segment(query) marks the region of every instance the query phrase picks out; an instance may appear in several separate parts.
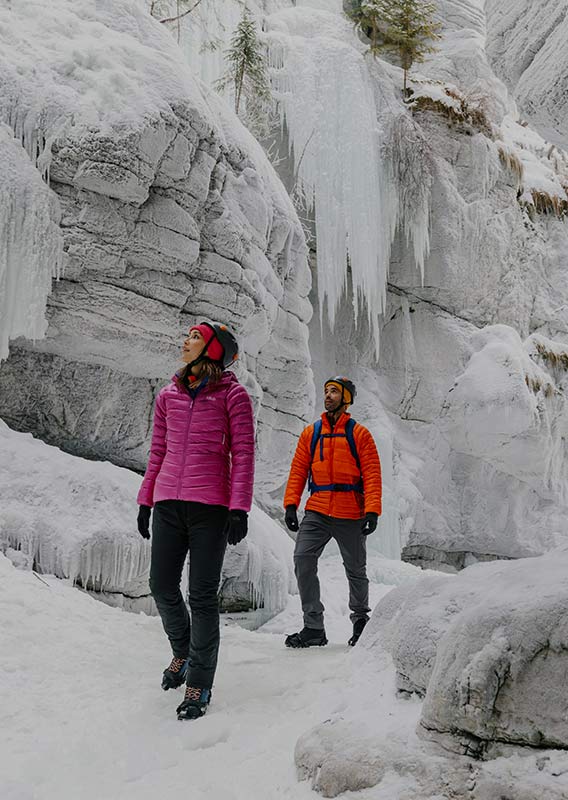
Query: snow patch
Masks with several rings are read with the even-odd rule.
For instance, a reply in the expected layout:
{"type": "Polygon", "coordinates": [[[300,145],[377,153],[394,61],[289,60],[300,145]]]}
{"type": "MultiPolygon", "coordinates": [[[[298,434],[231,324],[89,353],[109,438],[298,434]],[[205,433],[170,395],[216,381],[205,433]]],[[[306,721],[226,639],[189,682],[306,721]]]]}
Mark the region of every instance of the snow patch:
{"type": "Polygon", "coordinates": [[[500,150],[502,160],[506,163],[516,159],[519,163],[520,172],[519,181],[519,200],[538,210],[544,210],[539,207],[539,195],[545,196],[558,205],[558,215],[562,215],[562,209],[568,210],[568,153],[544,140],[537,132],[521,124],[510,115],[504,118],[501,125],[497,145],[500,150]]]}

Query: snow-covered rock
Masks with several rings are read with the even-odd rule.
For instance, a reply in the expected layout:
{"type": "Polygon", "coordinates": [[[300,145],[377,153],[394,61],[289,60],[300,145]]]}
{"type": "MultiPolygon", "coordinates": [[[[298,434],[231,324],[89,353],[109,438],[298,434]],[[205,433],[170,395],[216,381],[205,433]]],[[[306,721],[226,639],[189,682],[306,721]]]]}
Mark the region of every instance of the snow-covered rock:
{"type": "Polygon", "coordinates": [[[568,494],[566,438],[568,431],[568,407],[564,398],[567,381],[561,354],[563,347],[536,334],[523,342],[510,326],[497,325],[484,328],[469,339],[473,352],[463,371],[449,388],[431,434],[431,448],[420,483],[427,497],[418,514],[403,555],[412,562],[442,566],[450,570],[487,558],[512,558],[540,554],[566,541],[568,494]]]}
{"type": "Polygon", "coordinates": [[[290,200],[260,147],[223,102],[195,79],[170,33],[139,4],[118,0],[105,0],[94,7],[88,0],[37,1],[0,10],[3,61],[0,94],[0,116],[9,126],[34,163],[49,176],[52,198],[59,201],[65,254],[65,276],[54,285],[48,304],[46,338],[33,344],[18,340],[7,363],[0,370],[0,414],[12,425],[76,453],[141,468],[145,462],[153,393],[175,371],[178,349],[188,325],[202,318],[221,319],[233,327],[243,347],[239,375],[253,394],[257,408],[259,452],[269,468],[259,471],[259,494],[279,487],[283,470],[313,399],[307,340],[310,280],[303,233],[290,200]],[[93,410],[101,424],[88,432],[82,421],[93,410]]]}
{"type": "Polygon", "coordinates": [[[299,780],[311,780],[311,786],[327,798],[372,788],[371,798],[487,800],[510,798],[564,800],[568,790],[568,708],[565,689],[567,677],[568,550],[564,547],[541,557],[474,565],[455,576],[429,575],[399,586],[380,600],[352,656],[352,669],[348,693],[325,721],[306,731],[296,742],[295,759],[299,780]],[[363,693],[363,685],[374,689],[363,693]]]}
{"type": "Polygon", "coordinates": [[[397,673],[397,689],[406,692],[416,692],[425,698],[419,728],[421,736],[440,742],[444,748],[476,757],[498,753],[501,745],[564,748],[568,745],[568,710],[564,689],[568,674],[567,639],[568,580],[567,573],[568,552],[565,547],[536,558],[520,559],[513,563],[475,564],[454,577],[426,577],[415,584],[398,587],[379,603],[361,641],[362,648],[380,654],[383,648],[391,653],[397,673]]]}
{"type": "MultiPolygon", "coordinates": [[[[337,797],[346,792],[362,792],[361,796],[381,800],[493,800],[505,798],[520,800],[565,800],[567,783],[568,761],[563,750],[511,755],[480,763],[464,757],[450,757],[424,748],[395,734],[393,738],[373,732],[369,719],[356,718],[349,713],[337,715],[304,734],[296,743],[295,756],[298,778],[307,781],[323,797],[337,797]]],[[[402,712],[401,708],[392,708],[386,713],[391,717],[402,712]]],[[[388,719],[385,727],[392,737],[394,724],[388,719]]]]}
{"type": "Polygon", "coordinates": [[[568,748],[568,704],[565,689],[568,678],[568,550],[553,551],[537,559],[524,559],[512,564],[473,566],[468,580],[476,580],[477,590],[473,609],[463,596],[468,594],[467,578],[448,581],[446,586],[455,590],[454,601],[464,607],[462,613],[453,616],[439,644],[420,720],[420,732],[426,737],[442,742],[444,747],[480,756],[501,743],[532,747],[568,748]]]}
{"type": "MultiPolygon", "coordinates": [[[[150,543],[140,537],[136,524],[136,498],[141,479],[135,473],[107,462],[90,461],[67,454],[26,434],[15,432],[0,420],[0,496],[0,549],[21,568],[68,579],[94,593],[108,604],[155,614],[154,603],[149,593],[148,576],[150,561],[150,543]]],[[[282,528],[255,506],[251,512],[249,535],[237,546],[228,548],[223,568],[221,586],[222,607],[226,610],[260,608],[267,618],[281,610],[295,589],[292,559],[293,544],[282,528]]]]}

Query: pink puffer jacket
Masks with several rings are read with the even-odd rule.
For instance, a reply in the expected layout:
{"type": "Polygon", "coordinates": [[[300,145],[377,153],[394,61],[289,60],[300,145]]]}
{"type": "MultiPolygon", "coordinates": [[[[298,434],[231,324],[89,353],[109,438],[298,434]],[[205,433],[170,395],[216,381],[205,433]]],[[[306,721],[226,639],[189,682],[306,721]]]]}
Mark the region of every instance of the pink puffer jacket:
{"type": "Polygon", "coordinates": [[[220,382],[203,386],[194,399],[176,377],[160,391],[156,400],[153,431],[148,466],[137,498],[138,504],[150,506],[161,500],[175,499],[227,506],[231,509],[250,510],[252,501],[254,474],[254,425],[251,398],[232,372],[224,372],[220,382]]]}

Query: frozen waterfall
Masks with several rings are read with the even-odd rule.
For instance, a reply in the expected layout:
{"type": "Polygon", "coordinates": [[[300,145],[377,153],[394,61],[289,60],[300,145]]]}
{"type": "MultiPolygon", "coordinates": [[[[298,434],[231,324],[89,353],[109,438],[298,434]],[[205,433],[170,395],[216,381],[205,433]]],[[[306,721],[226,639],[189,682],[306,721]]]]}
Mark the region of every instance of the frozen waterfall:
{"type": "MultiPolygon", "coordinates": [[[[391,77],[384,73],[385,91],[377,91],[376,65],[363,55],[365,48],[358,40],[349,21],[343,16],[341,0],[299,0],[293,5],[285,0],[265,0],[263,8],[259,1],[248,6],[262,26],[269,53],[269,64],[273,95],[286,128],[294,167],[295,194],[303,196],[308,211],[314,211],[317,243],[317,278],[319,306],[333,328],[340,303],[350,288],[356,321],[362,310],[367,316],[377,356],[379,347],[380,315],[384,309],[390,249],[396,229],[400,225],[413,245],[415,260],[421,271],[429,248],[429,181],[419,182],[420,196],[417,200],[415,188],[401,185],[398,162],[409,154],[393,152],[393,130],[383,128],[381,120],[387,109],[392,120],[394,103],[397,117],[407,118],[407,128],[412,128],[409,114],[395,94],[391,77]]],[[[184,26],[183,44],[188,62],[209,86],[225,72],[223,56],[243,10],[239,2],[213,0],[205,6],[200,6],[184,26]]]]}
{"type": "Polygon", "coordinates": [[[268,20],[270,57],[274,93],[288,128],[295,165],[295,177],[310,209],[315,208],[318,272],[318,298],[321,311],[326,305],[330,327],[334,327],[336,313],[350,279],[355,316],[365,307],[377,350],[379,342],[379,315],[384,308],[394,204],[389,205],[384,166],[381,156],[381,131],[378,125],[373,91],[365,60],[352,43],[353,35],[348,21],[327,12],[298,8],[277,13],[268,20]]]}

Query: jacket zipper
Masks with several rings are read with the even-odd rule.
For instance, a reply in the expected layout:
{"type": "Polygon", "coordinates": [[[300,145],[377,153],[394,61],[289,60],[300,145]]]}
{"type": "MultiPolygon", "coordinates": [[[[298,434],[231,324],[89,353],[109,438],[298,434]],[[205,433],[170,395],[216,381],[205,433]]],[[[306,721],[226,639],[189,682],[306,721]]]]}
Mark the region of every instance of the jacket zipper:
{"type": "MultiPolygon", "coordinates": [[[[330,437],[330,484],[334,485],[334,472],[333,468],[334,462],[335,437],[330,437]]],[[[330,495],[330,511],[329,516],[333,516],[334,506],[335,492],[331,490],[330,495]]],[[[333,434],[335,431],[335,426],[330,430],[333,434]]]]}
{"type": "Polygon", "coordinates": [[[180,499],[180,493],[183,477],[188,447],[187,444],[187,440],[191,421],[193,410],[193,406],[195,401],[190,395],[190,406],[187,418],[184,436],[184,443],[183,458],[180,470],[176,495],[178,500],[180,499]]]}

